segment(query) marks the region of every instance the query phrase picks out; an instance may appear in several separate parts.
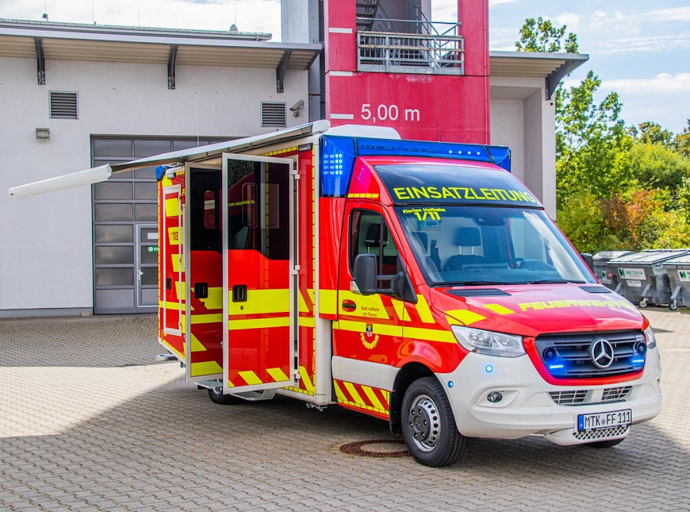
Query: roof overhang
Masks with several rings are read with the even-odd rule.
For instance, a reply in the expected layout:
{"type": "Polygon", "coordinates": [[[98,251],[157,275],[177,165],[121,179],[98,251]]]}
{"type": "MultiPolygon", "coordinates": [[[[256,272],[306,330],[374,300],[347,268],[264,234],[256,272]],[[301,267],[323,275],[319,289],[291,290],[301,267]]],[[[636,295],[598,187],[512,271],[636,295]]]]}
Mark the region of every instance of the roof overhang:
{"type": "Polygon", "coordinates": [[[490,77],[536,77],[545,79],[546,98],[551,99],[555,90],[560,82],[564,77],[589,60],[589,55],[585,54],[553,53],[523,52],[490,51],[490,77]]]}
{"type": "Polygon", "coordinates": [[[287,70],[308,70],[323,48],[318,44],[280,43],[267,42],[271,34],[210,31],[119,27],[78,24],[0,20],[0,56],[37,59],[42,60],[71,60],[138,63],[168,65],[170,77],[174,77],[174,65],[199,65],[258,68],[271,68],[282,74],[287,70]],[[41,55],[36,54],[39,43],[42,50],[41,55]]]}

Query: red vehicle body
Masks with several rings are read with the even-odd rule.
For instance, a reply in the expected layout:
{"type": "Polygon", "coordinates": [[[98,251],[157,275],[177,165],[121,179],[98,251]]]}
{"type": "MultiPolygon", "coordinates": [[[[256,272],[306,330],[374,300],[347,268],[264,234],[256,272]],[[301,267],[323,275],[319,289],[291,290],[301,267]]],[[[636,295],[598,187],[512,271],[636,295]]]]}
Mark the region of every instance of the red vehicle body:
{"type": "Polygon", "coordinates": [[[321,121],[275,133],[151,157],[117,166],[116,172],[159,163],[159,229],[160,343],[184,365],[187,380],[207,389],[215,403],[269,399],[279,392],[319,408],[335,404],[388,421],[392,432],[402,433],[415,460],[430,466],[445,466],[459,459],[467,437],[515,438],[536,434],[560,445],[584,444],[605,449],[624,440],[632,425],[649,420],[661,411],[659,351],[650,324],[629,301],[599,284],[589,268],[527,188],[510,173],[510,151],[506,147],[401,140],[391,128],[344,126],[331,129],[329,122],[321,121]]]}

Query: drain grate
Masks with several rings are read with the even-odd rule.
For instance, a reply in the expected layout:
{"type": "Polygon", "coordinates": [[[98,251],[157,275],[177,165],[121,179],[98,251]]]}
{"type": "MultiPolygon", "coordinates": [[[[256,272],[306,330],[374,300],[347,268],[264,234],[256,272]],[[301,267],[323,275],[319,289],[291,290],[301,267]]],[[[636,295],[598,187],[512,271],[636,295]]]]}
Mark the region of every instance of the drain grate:
{"type": "Polygon", "coordinates": [[[401,457],[410,456],[404,441],[398,440],[368,440],[363,441],[348,443],[340,447],[341,451],[348,454],[361,456],[376,457],[380,458],[401,457]]]}

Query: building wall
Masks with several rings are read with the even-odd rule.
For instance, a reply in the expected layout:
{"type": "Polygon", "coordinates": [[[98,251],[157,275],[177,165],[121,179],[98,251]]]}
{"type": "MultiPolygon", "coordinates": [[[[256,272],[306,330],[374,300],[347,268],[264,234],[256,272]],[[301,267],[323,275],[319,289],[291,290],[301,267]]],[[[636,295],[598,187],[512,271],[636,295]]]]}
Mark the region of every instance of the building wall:
{"type": "Polygon", "coordinates": [[[491,77],[491,143],[510,146],[512,151],[512,166],[514,174],[533,192],[544,205],[548,213],[554,218],[556,217],[555,107],[553,101],[545,99],[544,78],[525,78],[491,77]]]}
{"type": "MultiPolygon", "coordinates": [[[[93,305],[91,189],[86,187],[10,201],[6,188],[90,168],[90,141],[92,135],[237,137],[270,132],[276,129],[260,127],[260,101],[286,102],[288,108],[300,100],[307,102],[307,71],[287,71],[284,94],[275,93],[275,69],[178,66],[176,70],[176,90],[167,90],[167,66],[159,65],[47,60],[45,86],[36,85],[36,63],[34,59],[0,58],[0,180],[3,190],[0,194],[0,317],[33,313],[55,314],[57,309],[71,312],[90,311],[93,305]],[[79,120],[49,119],[49,91],[79,92],[79,120]],[[50,128],[50,141],[36,141],[36,127],[50,128]]],[[[300,124],[309,119],[306,107],[299,119],[287,114],[288,127],[300,124]]]]}

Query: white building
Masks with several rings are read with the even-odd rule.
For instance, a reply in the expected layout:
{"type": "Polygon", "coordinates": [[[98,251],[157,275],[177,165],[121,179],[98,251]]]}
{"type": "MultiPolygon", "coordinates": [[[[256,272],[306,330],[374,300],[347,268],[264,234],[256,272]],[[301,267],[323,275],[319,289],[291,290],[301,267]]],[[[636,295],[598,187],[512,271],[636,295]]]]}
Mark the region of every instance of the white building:
{"type": "MultiPolygon", "coordinates": [[[[157,223],[155,170],[147,169],[95,185],[10,201],[7,188],[115,161],[125,161],[158,153],[290,127],[318,118],[318,101],[310,110],[308,70],[321,53],[320,43],[268,43],[269,34],[135,28],[2,20],[0,24],[0,153],[4,156],[0,182],[5,192],[0,195],[0,317],[152,312],[157,309],[155,241],[148,237],[157,223]],[[305,107],[294,116],[288,108],[304,100],[305,107]]],[[[566,70],[583,63],[588,56],[503,53],[491,52],[491,143],[512,146],[514,171],[555,215],[554,107],[549,95],[566,70]]]]}

